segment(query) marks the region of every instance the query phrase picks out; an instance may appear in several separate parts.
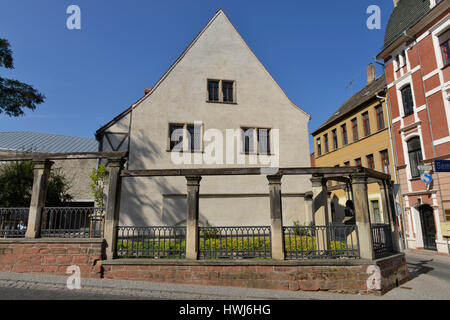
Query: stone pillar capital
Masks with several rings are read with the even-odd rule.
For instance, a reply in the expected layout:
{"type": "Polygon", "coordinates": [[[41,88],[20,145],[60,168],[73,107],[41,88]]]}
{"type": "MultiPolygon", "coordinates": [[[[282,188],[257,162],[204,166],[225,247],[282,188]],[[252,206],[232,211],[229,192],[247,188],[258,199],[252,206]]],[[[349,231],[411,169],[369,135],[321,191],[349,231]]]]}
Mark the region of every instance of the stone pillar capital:
{"type": "Polygon", "coordinates": [[[125,162],[125,159],[123,158],[109,158],[108,161],[107,167],[118,167],[122,169],[123,166],[125,162]]]}
{"type": "Polygon", "coordinates": [[[368,182],[368,178],[366,174],[364,173],[359,173],[355,174],[351,174],[352,184],[366,184],[366,186],[368,182]]]}
{"type": "Polygon", "coordinates": [[[33,165],[33,169],[50,169],[54,162],[47,159],[43,159],[41,160],[32,160],[33,165]]]}
{"type": "Polygon", "coordinates": [[[271,184],[281,184],[282,175],[278,174],[276,175],[267,175],[267,178],[269,182],[269,186],[271,184]]]}
{"type": "Polygon", "coordinates": [[[312,184],[312,187],[320,187],[324,185],[325,185],[327,180],[322,176],[313,176],[310,180],[312,184]]]}
{"type": "Polygon", "coordinates": [[[200,176],[185,176],[185,177],[187,181],[187,186],[199,186],[202,179],[202,177],[200,176]]]}

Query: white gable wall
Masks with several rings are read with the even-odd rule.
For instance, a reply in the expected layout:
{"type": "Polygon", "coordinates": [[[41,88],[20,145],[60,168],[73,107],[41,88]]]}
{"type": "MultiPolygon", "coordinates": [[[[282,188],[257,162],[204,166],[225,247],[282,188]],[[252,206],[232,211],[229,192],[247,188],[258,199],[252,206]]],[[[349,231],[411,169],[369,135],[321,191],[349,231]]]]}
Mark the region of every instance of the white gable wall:
{"type": "MultiPolygon", "coordinates": [[[[166,76],[164,80],[132,111],[130,150],[128,166],[129,170],[180,168],[171,161],[171,152],[167,152],[168,123],[191,123],[202,120],[204,130],[215,128],[221,130],[225,136],[226,129],[238,129],[242,127],[258,127],[280,129],[280,167],[310,167],[308,131],[309,116],[290,101],[240,37],[225,15],[220,11],[183,57],[166,76]],[[235,80],[237,104],[207,103],[207,79],[235,80]]],[[[265,176],[203,177],[200,188],[200,207],[201,221],[217,225],[269,225],[269,213],[268,184],[265,176]]],[[[186,180],[181,177],[161,178],[124,178],[123,184],[121,210],[121,225],[150,225],[183,223],[186,211],[185,196],[186,190],[186,180]]],[[[304,203],[301,193],[311,190],[309,176],[297,177],[289,176],[282,179],[282,191],[286,195],[283,200],[285,224],[291,224],[293,220],[303,220],[304,203]]],[[[181,165],[181,167],[222,167],[231,166],[226,164],[204,165],[181,165]]],[[[247,162],[244,167],[252,166],[247,162]]]]}

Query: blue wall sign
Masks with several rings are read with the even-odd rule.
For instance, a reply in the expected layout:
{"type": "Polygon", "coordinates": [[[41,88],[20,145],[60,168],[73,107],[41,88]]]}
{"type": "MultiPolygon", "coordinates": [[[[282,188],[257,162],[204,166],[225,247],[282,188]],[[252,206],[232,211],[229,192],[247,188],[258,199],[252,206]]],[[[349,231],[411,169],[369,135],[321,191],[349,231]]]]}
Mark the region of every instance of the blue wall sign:
{"type": "Polygon", "coordinates": [[[429,183],[433,180],[431,174],[430,174],[426,172],[421,175],[421,180],[426,183],[428,184],[429,183]]]}
{"type": "Polygon", "coordinates": [[[437,172],[450,172],[450,160],[435,160],[434,163],[434,171],[437,172]]]}

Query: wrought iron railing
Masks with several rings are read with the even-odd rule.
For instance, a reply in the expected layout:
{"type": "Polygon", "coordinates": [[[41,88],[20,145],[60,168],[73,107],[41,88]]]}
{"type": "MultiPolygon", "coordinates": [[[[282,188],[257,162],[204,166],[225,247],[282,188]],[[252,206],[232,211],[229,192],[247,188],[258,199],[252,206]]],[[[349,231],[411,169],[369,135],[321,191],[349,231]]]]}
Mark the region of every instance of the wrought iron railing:
{"type": "Polygon", "coordinates": [[[271,244],[270,227],[266,226],[246,226],[244,227],[200,227],[199,232],[200,236],[199,241],[199,253],[200,259],[209,259],[226,258],[230,259],[245,258],[271,258],[271,244]]]}
{"type": "Polygon", "coordinates": [[[286,259],[300,259],[323,258],[339,258],[343,257],[350,258],[357,258],[360,256],[359,249],[359,244],[358,231],[356,225],[335,225],[331,226],[303,226],[283,227],[285,251],[286,259]]]}
{"type": "Polygon", "coordinates": [[[48,237],[79,238],[100,238],[103,236],[104,224],[104,208],[86,207],[48,207],[43,208],[41,226],[41,237],[48,237]]]}
{"type": "Polygon", "coordinates": [[[388,255],[393,252],[392,243],[392,239],[391,228],[389,224],[372,224],[371,227],[375,257],[376,258],[380,258],[388,255]]]}
{"type": "Polygon", "coordinates": [[[19,238],[25,236],[26,230],[28,224],[28,220],[29,208],[0,208],[0,237],[5,238],[19,238]]]}
{"type": "Polygon", "coordinates": [[[117,245],[117,256],[121,258],[185,258],[186,227],[165,227],[167,226],[145,227],[118,226],[117,245]]]}

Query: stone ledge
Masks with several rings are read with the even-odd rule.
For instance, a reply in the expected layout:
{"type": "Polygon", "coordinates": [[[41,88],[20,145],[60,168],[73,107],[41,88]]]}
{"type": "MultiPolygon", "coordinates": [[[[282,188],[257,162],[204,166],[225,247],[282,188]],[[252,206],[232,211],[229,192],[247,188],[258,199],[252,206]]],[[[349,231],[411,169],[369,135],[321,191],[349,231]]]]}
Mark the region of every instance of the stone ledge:
{"type": "Polygon", "coordinates": [[[7,239],[3,238],[4,239],[0,239],[0,244],[10,244],[33,243],[87,243],[96,243],[100,244],[103,243],[104,239],[98,238],[11,238],[7,239]]]}
{"type": "Polygon", "coordinates": [[[395,254],[374,260],[362,259],[315,259],[293,260],[254,259],[244,260],[237,259],[229,260],[199,260],[177,259],[162,259],[140,258],[124,258],[101,261],[102,265],[171,265],[194,266],[198,265],[207,266],[231,266],[235,265],[240,266],[349,266],[374,265],[381,262],[399,257],[404,257],[404,253],[397,253],[395,254]]]}

